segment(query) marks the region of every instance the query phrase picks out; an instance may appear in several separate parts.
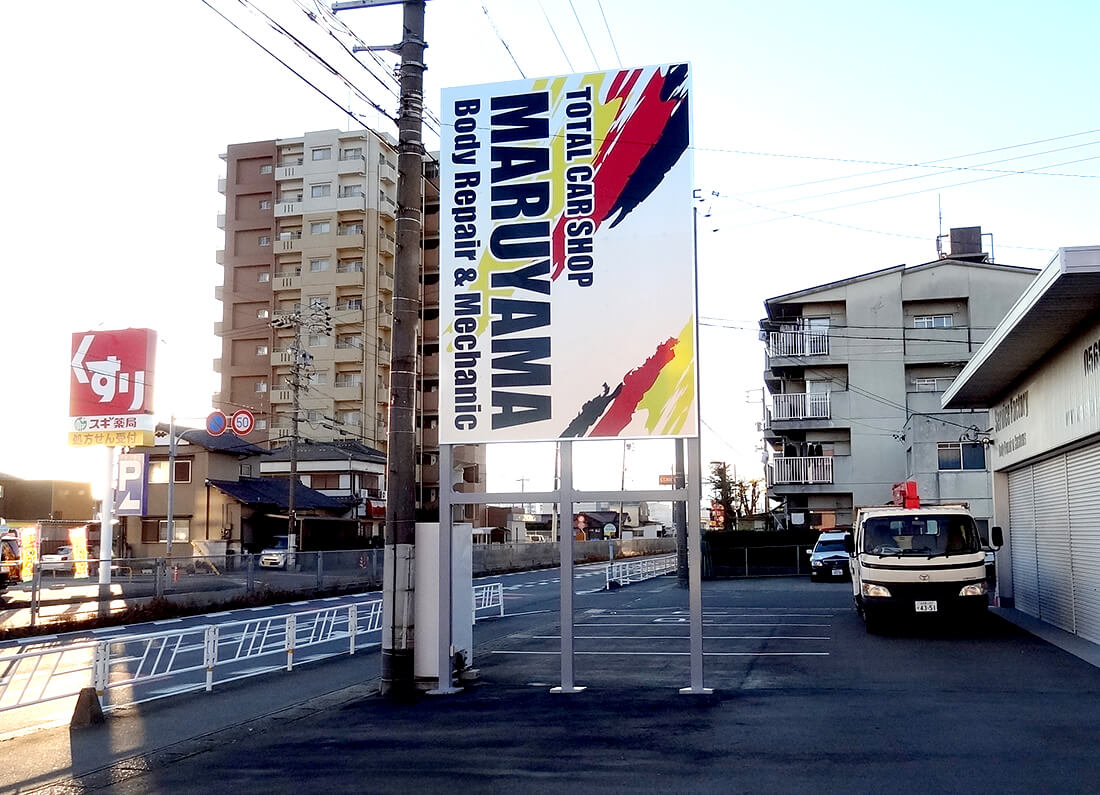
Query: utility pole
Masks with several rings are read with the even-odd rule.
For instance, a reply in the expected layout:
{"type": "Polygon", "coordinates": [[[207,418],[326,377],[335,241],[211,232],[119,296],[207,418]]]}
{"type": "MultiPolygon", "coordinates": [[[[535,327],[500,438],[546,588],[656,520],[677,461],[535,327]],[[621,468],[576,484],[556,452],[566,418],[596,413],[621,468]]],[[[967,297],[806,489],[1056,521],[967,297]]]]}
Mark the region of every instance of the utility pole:
{"type": "MultiPolygon", "coordinates": [[[[334,12],[402,3],[403,9],[403,32],[401,42],[394,47],[368,48],[397,51],[401,59],[399,70],[400,95],[398,117],[398,174],[394,292],[394,322],[392,337],[385,540],[385,572],[383,590],[383,631],[381,655],[381,693],[398,697],[411,694],[414,689],[414,579],[416,465],[415,454],[415,413],[417,378],[417,334],[420,308],[419,277],[422,237],[422,182],[424,149],[422,139],[425,0],[341,0],[331,5],[334,12]]],[[[441,472],[441,488],[451,488],[450,472],[441,472]]],[[[440,670],[440,687],[444,687],[444,672],[440,670]]]]}
{"type": "Polygon", "coordinates": [[[294,340],[288,352],[292,357],[289,383],[292,393],[292,404],[290,448],[290,470],[288,482],[288,554],[297,551],[295,495],[295,485],[297,481],[298,445],[300,414],[300,394],[303,387],[308,388],[309,371],[314,357],[302,345],[302,328],[313,334],[331,334],[333,325],[332,318],[327,306],[311,306],[304,311],[300,309],[272,320],[271,325],[275,328],[294,328],[294,340]]]}

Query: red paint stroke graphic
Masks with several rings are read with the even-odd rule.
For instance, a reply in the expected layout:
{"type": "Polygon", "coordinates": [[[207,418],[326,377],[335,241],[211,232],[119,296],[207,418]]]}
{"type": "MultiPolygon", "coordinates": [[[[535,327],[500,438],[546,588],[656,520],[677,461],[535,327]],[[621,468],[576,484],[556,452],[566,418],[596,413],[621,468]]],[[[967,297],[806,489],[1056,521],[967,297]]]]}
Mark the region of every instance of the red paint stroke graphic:
{"type": "MultiPolygon", "coordinates": [[[[655,72],[643,88],[636,104],[623,101],[619,112],[628,114],[614,120],[593,161],[594,205],[592,216],[597,228],[615,214],[609,226],[614,227],[655,190],[667,172],[679,159],[688,146],[687,94],[683,87],[687,77],[687,64],[672,65],[666,72],[655,72]]],[[[642,74],[642,70],[619,71],[613,80],[603,104],[629,97],[642,74]]],[[[564,230],[566,219],[561,217],[553,230],[554,269],[551,278],[556,279],[564,269],[564,230]]]]}

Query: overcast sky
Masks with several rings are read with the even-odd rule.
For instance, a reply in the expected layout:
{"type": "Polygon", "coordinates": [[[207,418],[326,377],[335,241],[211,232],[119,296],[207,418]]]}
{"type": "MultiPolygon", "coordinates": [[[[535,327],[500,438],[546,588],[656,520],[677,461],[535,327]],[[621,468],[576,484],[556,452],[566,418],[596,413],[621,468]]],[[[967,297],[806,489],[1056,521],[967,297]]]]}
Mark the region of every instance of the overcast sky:
{"type": "MultiPolygon", "coordinates": [[[[939,201],[944,227],[982,225],[1000,263],[1042,267],[1059,246],[1096,244],[1100,146],[1095,5],[1086,3],[866,2],[662,2],[639,0],[430,0],[427,11],[427,99],[437,116],[440,87],[582,71],[685,60],[692,62],[696,186],[701,192],[699,238],[703,460],[729,460],[742,476],[761,475],[759,422],[763,351],[756,328],[764,298],[884,267],[935,259],[939,201]]],[[[224,244],[214,219],[225,206],[216,184],[225,171],[219,156],[229,143],[284,137],[352,124],[341,105],[381,132],[395,129],[370,103],[392,114],[396,103],[383,69],[370,60],[374,75],[351,60],[326,28],[305,16],[314,0],[255,0],[256,5],[327,58],[356,90],[320,67],[239,0],[208,1],[333,97],[324,99],[199,0],[58,0],[50,3],[6,3],[0,11],[0,65],[5,75],[4,147],[7,181],[0,203],[10,227],[0,285],[6,375],[1,390],[0,471],[25,477],[102,480],[103,451],[66,448],[69,344],[74,330],[149,326],[160,333],[156,411],[199,426],[217,386],[211,360],[218,355],[215,251],[224,244]]],[[[539,452],[490,458],[490,485],[499,489],[549,485],[548,447],[539,452]]],[[[400,39],[400,9],[372,9],[339,15],[366,44],[390,44],[400,39]]],[[[629,453],[627,485],[650,486],[669,465],[667,443],[651,443],[629,453]]],[[[584,485],[618,485],[622,443],[601,443],[579,468],[584,485]]]]}

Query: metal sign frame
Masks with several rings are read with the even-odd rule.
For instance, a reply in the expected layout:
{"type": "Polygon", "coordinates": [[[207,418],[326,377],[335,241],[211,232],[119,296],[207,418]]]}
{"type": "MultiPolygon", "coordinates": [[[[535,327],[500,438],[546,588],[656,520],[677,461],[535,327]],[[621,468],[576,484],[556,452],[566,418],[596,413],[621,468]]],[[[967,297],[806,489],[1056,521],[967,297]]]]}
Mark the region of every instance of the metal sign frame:
{"type": "MultiPolygon", "coordinates": [[[[573,485],[573,440],[560,440],[560,481],[557,489],[548,491],[457,493],[452,482],[453,445],[440,444],[440,475],[439,508],[440,520],[439,549],[440,575],[439,604],[440,626],[438,652],[440,678],[439,687],[432,693],[451,693],[457,691],[443,680],[442,672],[451,670],[450,645],[450,621],[442,618],[450,615],[453,505],[490,504],[513,502],[555,502],[562,517],[572,517],[575,503],[624,500],[637,501],[687,502],[690,632],[690,685],[679,690],[683,694],[710,694],[712,690],[704,686],[703,669],[701,576],[701,498],[702,478],[700,441],[698,437],[687,438],[687,475],[685,488],[637,490],[577,491],[573,485]]],[[[586,688],[576,686],[574,674],[573,571],[573,535],[571,520],[567,531],[563,523],[559,541],[560,565],[561,684],[550,691],[556,693],[578,693],[586,688]]]]}

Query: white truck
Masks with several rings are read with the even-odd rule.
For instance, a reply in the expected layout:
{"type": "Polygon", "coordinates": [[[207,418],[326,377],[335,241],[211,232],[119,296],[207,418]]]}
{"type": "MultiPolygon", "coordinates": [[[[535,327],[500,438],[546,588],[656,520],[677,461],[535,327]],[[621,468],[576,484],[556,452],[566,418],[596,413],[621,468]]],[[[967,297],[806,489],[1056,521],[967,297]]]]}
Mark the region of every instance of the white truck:
{"type": "MultiPolygon", "coordinates": [[[[850,543],[852,583],[856,608],[869,633],[877,633],[888,623],[911,617],[954,616],[977,621],[987,612],[989,591],[986,576],[986,551],[974,521],[966,504],[920,506],[913,487],[905,492],[897,505],[859,508],[850,543]]],[[[993,527],[991,533],[992,547],[999,548],[1003,542],[1001,528],[993,527]]]]}

